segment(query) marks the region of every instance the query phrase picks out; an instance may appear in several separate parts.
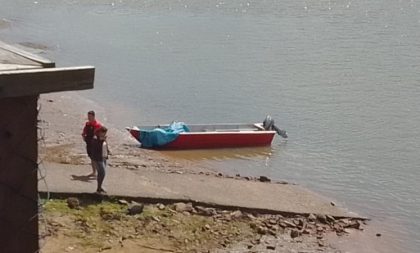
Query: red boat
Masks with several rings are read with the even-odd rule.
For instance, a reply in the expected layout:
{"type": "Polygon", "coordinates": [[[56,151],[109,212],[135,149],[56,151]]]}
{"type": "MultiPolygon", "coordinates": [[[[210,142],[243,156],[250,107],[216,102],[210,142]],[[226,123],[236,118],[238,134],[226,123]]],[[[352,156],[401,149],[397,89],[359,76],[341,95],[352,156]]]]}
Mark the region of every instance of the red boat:
{"type": "MultiPolygon", "coordinates": [[[[248,124],[224,124],[198,125],[188,125],[189,131],[179,133],[178,137],[173,141],[162,146],[152,147],[155,149],[170,149],[174,150],[179,149],[202,149],[225,148],[263,146],[270,146],[276,132],[283,137],[287,138],[286,132],[274,126],[274,121],[270,124],[266,124],[266,120],[264,123],[248,124]]],[[[158,128],[166,128],[170,125],[161,125],[159,126],[148,126],[128,128],[127,129],[134,138],[139,141],[141,130],[152,130],[158,128]]]]}

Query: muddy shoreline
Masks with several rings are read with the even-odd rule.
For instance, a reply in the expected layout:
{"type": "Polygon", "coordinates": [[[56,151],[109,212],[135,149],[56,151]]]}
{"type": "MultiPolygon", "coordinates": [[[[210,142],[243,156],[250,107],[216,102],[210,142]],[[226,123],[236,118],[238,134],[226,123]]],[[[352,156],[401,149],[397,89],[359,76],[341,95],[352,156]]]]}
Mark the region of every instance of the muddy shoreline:
{"type": "MultiPolygon", "coordinates": [[[[102,107],[94,102],[84,98],[75,92],[69,92],[62,94],[49,94],[41,96],[39,102],[40,106],[39,121],[41,139],[39,149],[41,159],[46,163],[69,164],[75,166],[89,165],[89,161],[85,153],[85,148],[80,133],[85,120],[85,113],[89,110],[95,110],[100,121],[109,128],[109,139],[112,155],[109,161],[109,166],[113,168],[144,171],[145,170],[157,171],[163,173],[190,174],[197,174],[215,177],[224,177],[235,178],[239,180],[261,180],[261,178],[244,178],[239,175],[223,175],[215,168],[206,167],[197,162],[168,159],[153,151],[138,148],[138,143],[123,130],[115,128],[108,120],[106,113],[102,107]]],[[[286,236],[284,230],[272,232],[270,240],[277,240],[274,244],[279,245],[273,249],[271,248],[252,247],[235,251],[217,251],[221,248],[225,250],[236,245],[224,245],[220,244],[209,250],[211,252],[297,252],[293,245],[298,244],[310,252],[385,252],[375,238],[364,236],[362,230],[368,227],[364,223],[361,230],[357,224],[357,228],[334,227],[334,222],[331,226],[318,229],[324,233],[322,237],[317,234],[317,227],[314,223],[313,233],[303,233],[303,226],[299,233],[299,239],[291,238],[291,230],[287,230],[286,236]],[[366,244],[368,240],[370,247],[362,246],[353,251],[355,245],[366,244]],[[290,239],[294,244],[288,245],[290,239]]],[[[264,234],[270,234],[268,230],[256,227],[253,235],[260,239],[264,234]],[[264,231],[263,235],[257,231],[264,231]]],[[[301,224],[309,222],[309,217],[291,217],[302,220],[296,223],[301,224]]],[[[46,240],[54,241],[58,236],[51,234],[46,240]]],[[[246,240],[238,243],[247,246],[250,241],[246,240]]],[[[47,246],[44,252],[51,252],[47,246]]],[[[113,252],[127,252],[122,249],[113,252]]],[[[288,183],[279,181],[278,183],[288,183]]]]}
{"type": "Polygon", "coordinates": [[[153,151],[138,148],[139,144],[123,129],[118,129],[109,121],[103,108],[91,101],[82,97],[77,92],[68,92],[64,94],[50,94],[41,96],[39,100],[40,109],[39,116],[39,124],[41,131],[40,153],[45,160],[49,162],[79,165],[89,164],[90,162],[86,155],[84,142],[82,140],[81,133],[86,117],[85,113],[89,110],[95,110],[99,121],[110,129],[109,133],[108,140],[112,154],[109,161],[109,166],[114,167],[122,167],[133,170],[141,168],[171,173],[204,173],[213,175],[217,175],[216,171],[188,161],[172,161],[159,155],[153,151]]]}

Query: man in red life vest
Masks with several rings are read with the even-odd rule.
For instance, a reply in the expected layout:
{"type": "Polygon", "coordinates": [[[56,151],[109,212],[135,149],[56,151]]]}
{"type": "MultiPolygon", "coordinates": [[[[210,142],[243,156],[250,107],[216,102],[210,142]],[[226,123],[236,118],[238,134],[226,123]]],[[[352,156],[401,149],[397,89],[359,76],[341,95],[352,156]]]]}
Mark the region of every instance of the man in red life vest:
{"type": "Polygon", "coordinates": [[[92,160],[92,141],[95,135],[95,131],[101,128],[102,126],[100,122],[96,120],[94,111],[89,111],[87,115],[88,115],[88,120],[85,125],[83,131],[82,136],[86,144],[86,148],[87,152],[88,155],[91,160],[92,169],[92,173],[89,176],[95,177],[96,175],[97,170],[96,165],[92,160]]]}

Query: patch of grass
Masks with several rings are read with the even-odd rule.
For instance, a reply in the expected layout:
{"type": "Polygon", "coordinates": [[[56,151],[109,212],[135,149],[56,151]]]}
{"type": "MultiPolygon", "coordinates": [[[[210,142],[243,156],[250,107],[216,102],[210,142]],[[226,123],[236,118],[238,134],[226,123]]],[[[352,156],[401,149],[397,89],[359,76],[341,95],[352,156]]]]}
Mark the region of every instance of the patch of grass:
{"type": "Polygon", "coordinates": [[[44,212],[49,213],[56,213],[64,215],[66,215],[74,213],[75,210],[71,209],[67,206],[67,204],[66,200],[56,199],[52,200],[45,201],[45,205],[44,203],[43,208],[44,212]]]}
{"type": "Polygon", "coordinates": [[[127,207],[116,203],[106,201],[98,203],[86,201],[81,203],[80,209],[72,209],[67,206],[67,200],[54,199],[56,200],[52,200],[46,201],[44,207],[44,211],[47,216],[67,216],[71,220],[73,224],[67,224],[71,229],[68,235],[74,238],[78,238],[81,247],[100,248],[104,246],[104,241],[116,234],[112,225],[109,221],[117,220],[118,221],[122,220],[125,216],[127,207]]]}
{"type": "Polygon", "coordinates": [[[152,205],[146,205],[143,210],[143,212],[137,217],[140,219],[146,220],[154,217],[165,218],[171,217],[173,214],[174,213],[170,212],[168,208],[161,210],[156,207],[152,205]]]}
{"type": "Polygon", "coordinates": [[[213,217],[209,217],[197,215],[187,215],[173,211],[167,205],[162,211],[154,205],[146,205],[141,214],[131,216],[127,214],[127,206],[111,201],[96,202],[83,200],[79,209],[68,209],[66,200],[49,200],[44,207],[45,213],[51,217],[66,217],[66,226],[70,231],[66,232],[69,237],[76,238],[79,246],[83,248],[100,249],[111,244],[116,245],[123,240],[150,241],[160,241],[165,245],[175,249],[181,252],[195,252],[195,250],[202,250],[221,247],[221,245],[227,245],[243,239],[252,236],[253,232],[248,223],[240,220],[222,221],[213,217]]]}
{"type": "Polygon", "coordinates": [[[97,217],[98,215],[103,218],[108,215],[114,215],[121,216],[126,213],[127,209],[125,206],[116,203],[110,202],[102,202],[97,204],[93,203],[89,204],[85,206],[81,209],[81,214],[85,216],[93,216],[97,217]]]}

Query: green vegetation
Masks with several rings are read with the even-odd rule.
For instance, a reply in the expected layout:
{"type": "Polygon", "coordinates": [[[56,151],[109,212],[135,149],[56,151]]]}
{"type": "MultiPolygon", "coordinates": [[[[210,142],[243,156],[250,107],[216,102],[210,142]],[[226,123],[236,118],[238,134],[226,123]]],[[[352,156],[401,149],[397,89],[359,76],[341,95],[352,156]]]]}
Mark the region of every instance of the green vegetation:
{"type": "Polygon", "coordinates": [[[239,240],[252,237],[253,232],[249,225],[246,221],[236,220],[229,221],[212,217],[202,216],[189,213],[179,213],[173,210],[171,206],[165,206],[158,208],[154,205],[146,205],[140,215],[128,215],[128,206],[111,201],[96,202],[88,201],[81,201],[79,209],[72,209],[68,207],[66,200],[48,200],[44,206],[44,215],[47,219],[48,229],[52,236],[70,238],[76,248],[97,250],[121,247],[128,241],[149,247],[154,247],[149,243],[159,241],[159,246],[177,252],[195,252],[196,250],[222,247],[239,240]]]}

